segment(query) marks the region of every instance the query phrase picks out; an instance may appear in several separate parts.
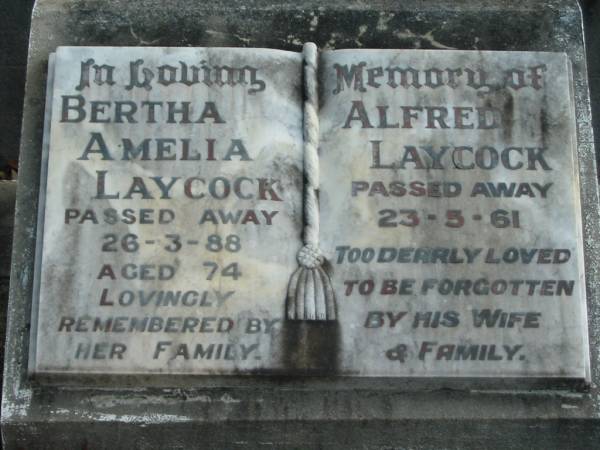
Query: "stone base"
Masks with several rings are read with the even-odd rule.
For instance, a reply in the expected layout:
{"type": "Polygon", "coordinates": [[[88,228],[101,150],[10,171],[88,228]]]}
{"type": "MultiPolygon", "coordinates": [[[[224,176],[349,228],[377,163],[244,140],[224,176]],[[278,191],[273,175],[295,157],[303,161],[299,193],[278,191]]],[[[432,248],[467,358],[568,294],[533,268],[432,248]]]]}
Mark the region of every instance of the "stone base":
{"type": "Polygon", "coordinates": [[[584,420],[585,399],[569,397],[540,400],[540,394],[493,395],[482,393],[455,392],[413,393],[375,393],[371,391],[335,392],[324,393],[292,391],[274,393],[258,390],[247,392],[220,390],[216,392],[201,392],[163,391],[154,397],[132,392],[97,393],[92,396],[96,411],[74,404],[61,406],[74,409],[67,411],[53,407],[52,422],[43,420],[5,426],[5,448],[90,449],[240,449],[354,449],[358,450],[459,449],[464,450],[509,449],[597,449],[600,430],[597,420],[584,420]]]}
{"type": "Polygon", "coordinates": [[[600,440],[600,402],[598,361],[600,342],[598,194],[580,11],[576,1],[548,0],[513,1],[484,0],[468,2],[445,0],[395,2],[388,0],[366,2],[333,0],[327,3],[305,0],[299,2],[237,1],[200,2],[143,0],[132,2],[125,0],[38,0],[33,13],[24,117],[11,282],[2,413],[2,435],[5,448],[92,449],[104,448],[153,449],[218,448],[318,448],[369,449],[594,448],[600,440]],[[276,48],[299,51],[303,41],[313,41],[323,48],[443,48],[566,52],[572,61],[575,85],[583,215],[592,376],[590,392],[544,391],[481,392],[473,388],[441,390],[397,384],[389,387],[364,380],[357,389],[349,389],[345,379],[242,379],[226,388],[219,378],[201,382],[207,387],[147,388],[143,382],[128,387],[115,381],[101,387],[94,379],[85,384],[56,387],[26,377],[39,183],[45,84],[48,56],[59,45],[247,46],[276,48]]]}

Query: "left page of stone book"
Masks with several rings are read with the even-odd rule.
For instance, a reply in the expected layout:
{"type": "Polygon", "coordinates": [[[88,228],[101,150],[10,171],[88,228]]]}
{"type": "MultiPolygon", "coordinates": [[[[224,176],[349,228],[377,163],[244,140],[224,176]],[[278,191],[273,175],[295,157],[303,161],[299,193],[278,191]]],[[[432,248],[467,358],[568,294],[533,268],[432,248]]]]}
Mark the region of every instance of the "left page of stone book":
{"type": "Polygon", "coordinates": [[[277,328],[283,317],[287,283],[301,244],[302,220],[302,58],[300,54],[268,49],[58,47],[49,83],[46,147],[47,166],[42,171],[39,224],[29,369],[31,374],[240,374],[278,369],[277,328]]]}

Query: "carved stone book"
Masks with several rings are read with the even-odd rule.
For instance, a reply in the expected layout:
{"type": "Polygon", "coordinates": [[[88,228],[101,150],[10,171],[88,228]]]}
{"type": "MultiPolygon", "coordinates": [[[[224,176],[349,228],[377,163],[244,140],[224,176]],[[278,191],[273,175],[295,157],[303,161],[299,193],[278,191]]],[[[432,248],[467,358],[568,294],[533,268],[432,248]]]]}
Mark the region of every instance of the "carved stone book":
{"type": "Polygon", "coordinates": [[[57,379],[70,375],[307,375],[449,380],[464,379],[568,382],[587,383],[590,376],[576,140],[570,63],[563,53],[422,50],[318,50],[307,43],[302,53],[267,49],[58,47],[49,64],[44,148],[29,370],[34,376],[57,379]]]}

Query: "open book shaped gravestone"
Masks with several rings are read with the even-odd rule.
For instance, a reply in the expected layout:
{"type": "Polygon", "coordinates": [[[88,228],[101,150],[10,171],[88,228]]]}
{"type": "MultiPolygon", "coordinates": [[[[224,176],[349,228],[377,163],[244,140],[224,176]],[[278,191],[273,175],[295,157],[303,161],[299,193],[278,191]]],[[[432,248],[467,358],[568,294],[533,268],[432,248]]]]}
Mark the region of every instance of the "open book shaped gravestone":
{"type": "Polygon", "coordinates": [[[36,376],[100,374],[333,375],[401,378],[555,380],[587,383],[590,378],[581,223],[572,84],[568,58],[560,53],[405,50],[339,50],[318,53],[308,44],[303,54],[269,49],[59,47],[50,66],[34,301],[29,371],[36,376]]]}

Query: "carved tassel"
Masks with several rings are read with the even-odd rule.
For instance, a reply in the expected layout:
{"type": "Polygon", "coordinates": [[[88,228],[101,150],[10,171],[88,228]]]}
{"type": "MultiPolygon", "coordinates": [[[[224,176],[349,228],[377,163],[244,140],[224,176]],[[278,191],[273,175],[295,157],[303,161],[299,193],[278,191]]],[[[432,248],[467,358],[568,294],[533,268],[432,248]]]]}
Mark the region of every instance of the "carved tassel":
{"type": "Polygon", "coordinates": [[[292,320],[321,321],[336,321],[336,308],[334,292],[329,277],[322,267],[324,259],[319,250],[309,244],[300,249],[298,256],[299,267],[294,272],[289,283],[287,301],[287,319],[292,320]]]}
{"type": "Polygon", "coordinates": [[[303,48],[304,70],[304,145],[303,149],[305,182],[304,195],[304,222],[303,237],[304,245],[297,255],[299,266],[292,275],[288,287],[286,313],[288,320],[319,321],[336,321],[336,310],[335,297],[329,276],[322,267],[325,260],[319,247],[319,206],[318,202],[319,172],[318,143],[319,138],[318,99],[316,78],[317,68],[317,46],[313,43],[306,43],[303,48]]]}

